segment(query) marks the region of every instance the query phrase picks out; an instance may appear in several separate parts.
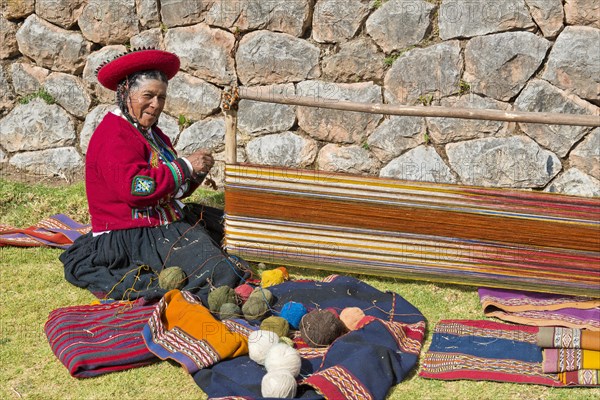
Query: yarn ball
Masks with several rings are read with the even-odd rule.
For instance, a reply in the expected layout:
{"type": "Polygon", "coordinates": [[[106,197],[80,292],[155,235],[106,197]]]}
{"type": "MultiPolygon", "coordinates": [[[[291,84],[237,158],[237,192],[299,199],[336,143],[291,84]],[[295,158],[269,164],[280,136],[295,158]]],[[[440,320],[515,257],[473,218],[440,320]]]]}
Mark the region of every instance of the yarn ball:
{"type": "Polygon", "coordinates": [[[184,287],[187,282],[187,277],[185,272],[179,267],[174,266],[163,269],[160,273],[158,277],[159,287],[165,290],[169,291],[175,289],[180,289],[184,287]]]}
{"type": "Polygon", "coordinates": [[[282,270],[278,269],[274,269],[272,270],[266,270],[262,272],[261,279],[261,285],[264,289],[284,282],[284,274],[282,270]]]}
{"type": "Polygon", "coordinates": [[[270,331],[256,330],[251,333],[248,337],[248,347],[249,355],[250,359],[263,366],[267,354],[271,347],[279,342],[279,338],[277,334],[270,331]]]}
{"type": "Polygon", "coordinates": [[[285,266],[281,266],[276,268],[277,270],[281,270],[283,273],[284,280],[288,280],[289,278],[289,273],[285,266]]]}
{"type": "Polygon", "coordinates": [[[260,287],[256,287],[250,295],[248,299],[249,300],[252,298],[258,298],[264,301],[270,305],[273,303],[273,296],[271,292],[267,289],[262,288],[260,287]]]}
{"type": "Polygon", "coordinates": [[[210,311],[215,313],[219,311],[222,305],[228,303],[236,303],[236,298],[235,291],[231,288],[227,286],[220,286],[208,294],[208,303],[210,311]]]}
{"type": "Polygon", "coordinates": [[[262,330],[266,330],[271,331],[277,333],[280,338],[288,335],[289,329],[289,323],[282,317],[271,316],[262,321],[260,328],[262,330]]]}
{"type": "Polygon", "coordinates": [[[277,343],[271,347],[267,353],[264,363],[265,368],[269,372],[273,372],[280,371],[288,373],[295,377],[297,377],[300,372],[301,366],[301,358],[297,350],[283,343],[277,343]]]}
{"type": "Polygon", "coordinates": [[[251,285],[247,284],[242,284],[235,288],[235,292],[238,297],[241,301],[242,305],[249,298],[254,289],[251,285]]]}
{"type": "Polygon", "coordinates": [[[251,296],[242,307],[242,312],[246,320],[260,320],[266,316],[269,311],[269,307],[265,300],[256,297],[252,298],[251,296]]]}
{"type": "Polygon", "coordinates": [[[219,312],[219,316],[221,320],[223,320],[240,317],[242,316],[242,312],[240,308],[237,304],[233,303],[225,303],[220,307],[219,312]]]}
{"type": "Polygon", "coordinates": [[[293,398],[296,396],[297,388],[297,383],[295,378],[291,375],[285,372],[278,372],[269,372],[263,376],[261,384],[261,392],[263,397],[270,398],[293,398]]]}
{"type": "Polygon", "coordinates": [[[294,347],[294,341],[290,337],[284,336],[285,337],[280,337],[279,342],[287,345],[291,347],[294,347]]]}
{"type": "Polygon", "coordinates": [[[347,307],[342,310],[339,317],[344,324],[348,330],[355,330],[359,322],[365,317],[365,313],[360,308],[356,307],[347,307]]]}
{"type": "Polygon", "coordinates": [[[298,329],[301,320],[303,316],[307,313],[307,309],[303,304],[296,302],[291,301],[284,304],[280,313],[281,317],[287,320],[290,326],[295,329],[298,329]]]}
{"type": "Polygon", "coordinates": [[[346,328],[343,322],[328,310],[314,310],[303,316],[300,325],[300,333],[303,340],[311,347],[325,347],[331,344],[333,341],[346,332],[346,328]]]}

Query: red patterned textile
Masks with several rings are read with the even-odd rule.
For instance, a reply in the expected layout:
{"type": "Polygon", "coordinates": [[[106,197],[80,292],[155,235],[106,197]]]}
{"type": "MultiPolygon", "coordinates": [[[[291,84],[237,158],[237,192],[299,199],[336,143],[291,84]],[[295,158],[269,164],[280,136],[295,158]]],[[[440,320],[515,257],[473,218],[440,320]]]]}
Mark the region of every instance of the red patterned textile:
{"type": "Polygon", "coordinates": [[[125,302],[117,301],[104,304],[73,306],[60,308],[51,312],[45,325],[45,331],[49,344],[57,358],[65,365],[71,375],[78,378],[86,378],[146,365],[159,360],[147,349],[142,338],[142,329],[153,312],[155,307],[141,299],[134,302],[125,302]]]}
{"type": "Polygon", "coordinates": [[[65,249],[71,246],[75,240],[82,235],[88,233],[91,229],[91,225],[84,225],[74,221],[64,214],[57,214],[44,219],[32,226],[22,229],[4,224],[0,224],[0,246],[37,247],[45,246],[62,248],[65,249]]]}

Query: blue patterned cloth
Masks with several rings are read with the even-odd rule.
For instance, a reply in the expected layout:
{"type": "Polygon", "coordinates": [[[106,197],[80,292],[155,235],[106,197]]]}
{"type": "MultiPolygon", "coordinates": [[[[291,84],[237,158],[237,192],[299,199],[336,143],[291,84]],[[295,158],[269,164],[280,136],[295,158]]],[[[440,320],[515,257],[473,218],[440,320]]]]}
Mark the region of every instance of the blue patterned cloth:
{"type": "MultiPolygon", "coordinates": [[[[425,332],[425,319],[418,309],[396,293],[384,293],[361,281],[351,277],[333,276],[323,281],[292,281],[269,287],[276,300],[272,313],[276,316],[286,302],[293,301],[303,303],[309,310],[331,308],[339,312],[347,307],[360,307],[366,315],[361,328],[348,332],[323,349],[299,348],[302,361],[298,390],[296,398],[311,399],[384,399],[392,387],[405,379],[416,364],[425,332]]],[[[246,356],[220,362],[210,368],[201,370],[194,374],[194,380],[211,399],[241,396],[247,399],[261,399],[261,381],[267,370],[246,356]]]]}

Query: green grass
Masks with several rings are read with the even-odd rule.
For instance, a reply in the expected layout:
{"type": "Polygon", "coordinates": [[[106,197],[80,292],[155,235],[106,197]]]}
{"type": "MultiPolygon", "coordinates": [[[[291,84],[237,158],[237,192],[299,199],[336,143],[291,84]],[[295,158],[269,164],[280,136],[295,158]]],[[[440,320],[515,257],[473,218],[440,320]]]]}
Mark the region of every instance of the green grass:
{"type": "MultiPolygon", "coordinates": [[[[87,291],[73,286],[64,280],[62,266],[57,258],[61,251],[56,249],[0,247],[0,399],[96,399],[119,398],[160,399],[205,399],[206,397],[184,370],[173,363],[162,362],[149,366],[82,380],[72,378],[51,351],[43,332],[43,327],[49,313],[56,308],[72,305],[90,304],[95,298],[87,291]]],[[[429,380],[417,377],[417,367],[407,380],[396,386],[390,394],[389,399],[581,399],[600,398],[600,389],[558,389],[541,386],[483,382],[429,380]]],[[[0,223],[22,226],[30,225],[54,213],[65,213],[82,222],[88,221],[84,187],[82,183],[65,186],[30,185],[0,180],[0,223]]],[[[417,307],[427,318],[429,327],[423,350],[428,348],[431,338],[431,329],[439,319],[460,318],[483,319],[475,288],[359,276],[363,280],[380,290],[397,292],[417,307]]],[[[201,190],[192,200],[215,206],[223,204],[223,193],[201,190]]],[[[329,273],[289,267],[292,277],[321,278],[329,273]]]]}

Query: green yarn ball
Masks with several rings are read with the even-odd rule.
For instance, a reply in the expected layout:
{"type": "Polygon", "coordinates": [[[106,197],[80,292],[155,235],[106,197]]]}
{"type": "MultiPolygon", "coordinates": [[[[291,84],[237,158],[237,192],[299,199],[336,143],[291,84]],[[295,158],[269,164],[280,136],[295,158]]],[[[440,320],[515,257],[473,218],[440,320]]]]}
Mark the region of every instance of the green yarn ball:
{"type": "Polygon", "coordinates": [[[237,304],[233,303],[225,303],[220,307],[219,314],[220,319],[223,320],[240,317],[242,316],[242,312],[240,308],[237,304]]]}
{"type": "Polygon", "coordinates": [[[294,347],[294,343],[293,339],[290,338],[286,336],[284,336],[279,338],[279,343],[284,343],[290,346],[290,347],[294,347]]]}
{"type": "Polygon", "coordinates": [[[284,318],[275,316],[270,316],[261,322],[260,329],[274,332],[281,338],[287,336],[289,330],[289,326],[288,322],[284,318]]]}
{"type": "Polygon", "coordinates": [[[234,289],[227,286],[221,286],[212,291],[208,295],[208,302],[209,308],[211,312],[215,313],[219,312],[222,306],[227,303],[236,303],[236,297],[234,289]]]}
{"type": "Polygon", "coordinates": [[[262,300],[260,301],[266,302],[270,306],[273,302],[273,296],[271,292],[267,289],[261,288],[262,287],[258,287],[254,289],[254,290],[250,295],[248,299],[249,300],[253,299],[251,298],[256,298],[262,300]]]}
{"type": "Polygon", "coordinates": [[[246,320],[260,320],[266,315],[269,310],[269,306],[268,305],[263,298],[255,297],[250,297],[242,307],[242,311],[246,320]]]}
{"type": "Polygon", "coordinates": [[[180,289],[184,287],[187,282],[187,277],[185,272],[179,267],[174,266],[163,269],[160,273],[158,279],[159,287],[163,289],[168,291],[176,289],[180,289]]]}

